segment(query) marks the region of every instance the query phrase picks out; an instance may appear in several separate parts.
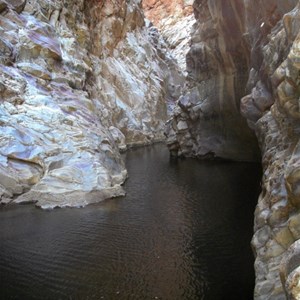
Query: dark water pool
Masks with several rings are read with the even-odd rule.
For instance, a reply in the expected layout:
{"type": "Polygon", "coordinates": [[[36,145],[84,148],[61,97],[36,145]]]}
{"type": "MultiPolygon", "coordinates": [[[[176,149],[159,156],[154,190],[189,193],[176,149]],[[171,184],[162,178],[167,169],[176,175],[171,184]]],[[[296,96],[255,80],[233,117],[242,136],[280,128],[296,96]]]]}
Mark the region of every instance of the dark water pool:
{"type": "Polygon", "coordinates": [[[81,209],[58,209],[50,211],[44,211],[31,205],[0,207],[0,299],[144,299],[191,300],[195,299],[216,300],[253,299],[252,292],[254,283],[253,262],[250,243],[252,233],[253,213],[259,189],[260,167],[255,164],[220,162],[202,162],[188,159],[177,161],[170,161],[168,152],[163,144],[150,147],[132,150],[127,153],[127,165],[130,177],[126,183],[127,197],[107,201],[81,209]]]}

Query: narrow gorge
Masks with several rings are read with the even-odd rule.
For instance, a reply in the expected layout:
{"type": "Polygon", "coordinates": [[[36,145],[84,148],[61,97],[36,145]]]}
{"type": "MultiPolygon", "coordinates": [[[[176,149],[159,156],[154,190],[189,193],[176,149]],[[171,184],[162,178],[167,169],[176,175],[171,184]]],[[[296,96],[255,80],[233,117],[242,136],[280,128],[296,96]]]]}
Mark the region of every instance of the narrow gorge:
{"type": "Polygon", "coordinates": [[[255,274],[255,287],[249,299],[262,300],[300,299],[300,149],[299,145],[300,115],[300,2],[296,0],[44,0],[0,0],[0,201],[1,205],[0,232],[4,242],[0,249],[0,268],[7,281],[0,289],[0,298],[7,299],[178,299],[244,299],[243,289],[251,289],[251,270],[247,269],[245,277],[240,276],[245,262],[252,264],[246,232],[251,231],[255,274]],[[224,242],[228,256],[222,273],[231,273],[227,280],[207,271],[210,279],[218,277],[217,286],[212,288],[200,269],[205,270],[208,259],[217,270],[218,257],[210,255],[223,246],[217,240],[224,242]],[[25,262],[19,249],[25,249],[24,258],[36,255],[36,265],[25,262]],[[88,255],[85,273],[79,262],[84,260],[79,243],[88,255]],[[26,233],[36,237],[34,251],[26,240],[26,233]],[[32,203],[48,211],[36,210],[31,204],[20,210],[17,204],[32,203]],[[242,253],[239,269],[233,259],[239,248],[242,253]],[[60,281],[61,269],[64,263],[69,277],[60,281]],[[245,215],[254,217],[254,225],[241,222],[245,215]],[[45,297],[37,284],[45,284],[46,290],[52,293],[45,297]],[[43,271],[45,264],[52,276],[49,284],[43,271]],[[36,285],[32,288],[25,274],[27,269],[36,285]],[[98,234],[106,249],[93,241],[98,234]],[[45,262],[37,249],[49,254],[45,262]],[[76,245],[69,256],[66,245],[76,245]],[[96,261],[102,268],[103,276],[95,268],[96,261]],[[103,256],[101,260],[90,259],[99,253],[103,256]],[[134,148],[159,143],[165,143],[147,148],[134,148]],[[123,247],[137,260],[122,252],[123,247]],[[258,164],[262,164],[262,180],[260,176],[258,164]],[[258,198],[258,183],[261,179],[261,190],[258,198]],[[101,285],[108,277],[112,280],[106,285],[101,285]],[[255,212],[251,202],[254,197],[256,202],[255,212]],[[227,207],[235,196],[238,201],[227,207]],[[71,209],[93,204],[81,210],[71,209]],[[128,272],[130,280],[120,276],[128,272]],[[203,229],[201,237],[195,227],[203,229]],[[75,234],[74,224],[81,230],[75,234]],[[65,235],[55,236],[61,230],[65,235]],[[86,280],[77,285],[79,278],[86,280]],[[166,155],[167,146],[171,160],[166,155]]]}

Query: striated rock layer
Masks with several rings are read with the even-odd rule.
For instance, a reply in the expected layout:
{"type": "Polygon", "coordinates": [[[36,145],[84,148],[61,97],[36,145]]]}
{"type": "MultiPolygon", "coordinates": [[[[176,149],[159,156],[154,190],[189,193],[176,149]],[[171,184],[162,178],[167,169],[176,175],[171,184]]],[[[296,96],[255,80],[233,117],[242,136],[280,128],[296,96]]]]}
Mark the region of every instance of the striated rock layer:
{"type": "Polygon", "coordinates": [[[175,1],[167,0],[143,0],[142,2],[146,17],[158,28],[160,33],[168,45],[170,54],[177,60],[178,65],[182,71],[186,72],[186,56],[189,50],[190,31],[195,21],[192,5],[194,1],[192,0],[179,0],[175,1]]]}
{"type": "Polygon", "coordinates": [[[166,133],[168,137],[167,143],[173,155],[179,155],[199,157],[220,157],[228,159],[250,161],[259,159],[259,153],[255,136],[240,113],[240,99],[244,94],[245,86],[248,78],[249,64],[249,49],[245,33],[246,28],[245,15],[245,8],[242,1],[228,0],[224,1],[204,0],[196,0],[193,5],[196,21],[192,31],[191,46],[187,56],[188,87],[186,93],[180,97],[172,119],[168,123],[166,133]]]}
{"type": "Polygon", "coordinates": [[[255,213],[254,234],[252,244],[256,257],[255,265],[256,279],[254,298],[258,300],[299,299],[300,295],[300,150],[299,142],[300,126],[299,98],[300,94],[300,1],[260,0],[251,1],[229,0],[195,0],[194,5],[196,22],[192,34],[191,48],[187,56],[187,63],[189,76],[187,92],[180,98],[173,117],[169,120],[167,131],[169,148],[173,155],[222,157],[238,160],[257,160],[257,151],[255,146],[254,131],[257,136],[261,152],[263,168],[262,190],[255,213]]]}
{"type": "Polygon", "coordinates": [[[261,148],[263,169],[262,190],[255,213],[255,232],[252,243],[256,256],[255,266],[256,278],[255,299],[299,299],[300,295],[300,246],[299,242],[300,234],[300,201],[299,186],[300,182],[299,171],[299,127],[300,116],[299,111],[300,33],[300,3],[296,1],[255,1],[254,5],[247,1],[246,6],[247,32],[251,47],[251,57],[249,78],[247,88],[249,94],[241,99],[241,112],[247,119],[249,126],[255,130],[261,148]],[[259,11],[253,7],[260,7],[259,11]]]}
{"type": "Polygon", "coordinates": [[[124,1],[86,0],[32,0],[8,1],[0,0],[0,167],[0,198],[2,203],[11,202],[37,201],[38,205],[44,207],[67,206],[80,206],[110,197],[125,194],[121,186],[126,177],[126,171],[118,150],[125,150],[127,145],[142,145],[163,139],[163,129],[167,114],[165,97],[172,93],[172,86],[167,83],[177,71],[170,57],[163,61],[159,53],[159,43],[155,44],[148,28],[144,26],[144,18],[139,0],[124,1]]]}

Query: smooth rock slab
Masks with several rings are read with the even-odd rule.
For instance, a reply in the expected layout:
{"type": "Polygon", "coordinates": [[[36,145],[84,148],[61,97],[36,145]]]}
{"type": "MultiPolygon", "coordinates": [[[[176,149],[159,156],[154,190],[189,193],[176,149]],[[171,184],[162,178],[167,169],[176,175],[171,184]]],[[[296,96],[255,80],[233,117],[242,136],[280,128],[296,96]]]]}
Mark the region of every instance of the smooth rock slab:
{"type": "Polygon", "coordinates": [[[58,207],[62,208],[65,207],[83,207],[89,204],[96,203],[101,201],[107,199],[120,196],[124,196],[125,194],[123,187],[119,186],[114,187],[101,189],[102,190],[95,190],[88,192],[80,191],[76,191],[60,193],[55,193],[53,190],[49,193],[42,193],[38,191],[33,190],[19,197],[12,202],[16,203],[36,203],[36,205],[44,209],[52,209],[58,207]]]}

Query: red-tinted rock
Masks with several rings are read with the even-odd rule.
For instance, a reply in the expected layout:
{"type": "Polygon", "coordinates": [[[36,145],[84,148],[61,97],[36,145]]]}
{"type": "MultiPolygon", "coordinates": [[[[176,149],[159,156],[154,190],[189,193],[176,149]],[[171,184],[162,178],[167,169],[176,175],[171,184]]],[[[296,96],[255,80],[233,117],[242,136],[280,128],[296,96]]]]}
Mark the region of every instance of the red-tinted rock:
{"type": "Polygon", "coordinates": [[[169,0],[143,0],[142,2],[143,8],[145,12],[146,17],[153,22],[155,26],[160,27],[163,20],[171,16],[175,18],[179,16],[185,16],[189,15],[193,13],[192,4],[193,1],[187,0],[179,0],[175,1],[169,0]]]}

